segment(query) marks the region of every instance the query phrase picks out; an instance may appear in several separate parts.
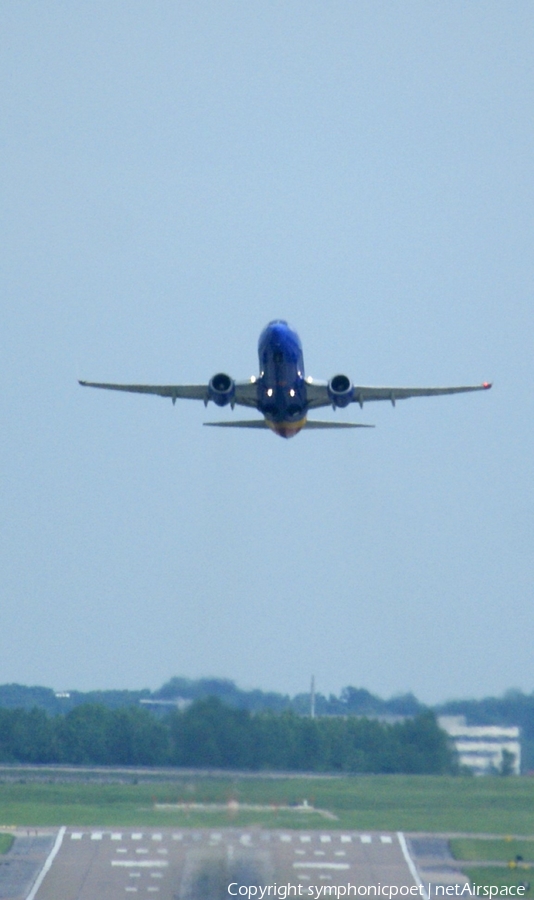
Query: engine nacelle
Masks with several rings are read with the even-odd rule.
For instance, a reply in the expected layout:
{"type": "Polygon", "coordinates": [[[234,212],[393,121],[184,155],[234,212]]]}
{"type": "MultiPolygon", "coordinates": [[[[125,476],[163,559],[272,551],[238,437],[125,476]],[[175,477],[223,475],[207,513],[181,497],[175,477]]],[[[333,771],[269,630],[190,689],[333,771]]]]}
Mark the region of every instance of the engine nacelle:
{"type": "Polygon", "coordinates": [[[338,374],[331,379],[328,383],[328,395],[334,407],[344,408],[349,405],[353,399],[354,391],[354,386],[348,377],[342,374],[338,374]]]}
{"type": "Polygon", "coordinates": [[[230,404],[234,405],[235,389],[235,383],[233,379],[225,373],[218,373],[211,378],[208,388],[209,392],[209,399],[213,401],[216,405],[222,407],[230,404]]]}

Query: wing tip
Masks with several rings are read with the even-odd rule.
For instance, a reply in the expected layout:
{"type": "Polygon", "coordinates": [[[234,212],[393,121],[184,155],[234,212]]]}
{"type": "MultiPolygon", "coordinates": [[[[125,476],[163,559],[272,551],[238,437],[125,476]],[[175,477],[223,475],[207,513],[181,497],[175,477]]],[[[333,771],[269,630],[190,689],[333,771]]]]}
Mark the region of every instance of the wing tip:
{"type": "Polygon", "coordinates": [[[491,389],[494,383],[486,381],[482,384],[482,388],[485,390],[491,389]]]}

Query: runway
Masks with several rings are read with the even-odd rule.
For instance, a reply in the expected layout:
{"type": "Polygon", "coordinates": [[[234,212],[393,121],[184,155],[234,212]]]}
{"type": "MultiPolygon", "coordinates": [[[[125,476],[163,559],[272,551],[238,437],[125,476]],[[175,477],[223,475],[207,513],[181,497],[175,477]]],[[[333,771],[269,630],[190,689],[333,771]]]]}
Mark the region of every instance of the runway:
{"type": "Polygon", "coordinates": [[[56,839],[56,854],[40,883],[27,900],[121,900],[130,896],[158,900],[218,900],[223,897],[248,896],[261,897],[260,886],[271,889],[264,897],[370,896],[364,888],[380,885],[381,897],[393,895],[383,892],[385,885],[404,889],[397,896],[426,896],[416,883],[418,877],[401,835],[387,832],[319,831],[268,831],[257,828],[128,830],[69,829],[61,832],[56,839]],[[342,894],[342,887],[355,886],[350,893],[342,894]]]}

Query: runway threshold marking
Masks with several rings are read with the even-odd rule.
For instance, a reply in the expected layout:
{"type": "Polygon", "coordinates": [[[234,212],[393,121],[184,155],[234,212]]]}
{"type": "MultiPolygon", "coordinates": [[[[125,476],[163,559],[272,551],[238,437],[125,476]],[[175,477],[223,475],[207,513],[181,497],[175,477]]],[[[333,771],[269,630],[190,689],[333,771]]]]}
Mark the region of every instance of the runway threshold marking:
{"type": "Polygon", "coordinates": [[[161,868],[169,866],[167,860],[112,860],[111,865],[115,867],[133,868],[131,867],[140,868],[161,868]]]}
{"type": "Polygon", "coordinates": [[[293,862],[293,868],[322,869],[342,870],[346,870],[350,868],[349,863],[331,863],[326,861],[324,862],[293,862]]]}

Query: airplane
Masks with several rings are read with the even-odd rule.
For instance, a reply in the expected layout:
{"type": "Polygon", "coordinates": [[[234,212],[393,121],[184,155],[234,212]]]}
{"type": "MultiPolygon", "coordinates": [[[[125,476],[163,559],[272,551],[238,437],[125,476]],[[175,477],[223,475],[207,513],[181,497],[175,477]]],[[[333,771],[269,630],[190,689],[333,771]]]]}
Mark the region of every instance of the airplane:
{"type": "Polygon", "coordinates": [[[207,426],[270,429],[280,437],[291,438],[303,429],[363,428],[375,426],[355,423],[309,420],[307,416],[310,410],[330,406],[335,410],[356,402],[362,409],[365,402],[387,400],[395,406],[397,400],[413,397],[443,395],[491,389],[491,383],[485,381],[482,385],[435,388],[371,387],[356,385],[345,374],[337,374],[327,382],[305,377],[302,346],[297,333],[281,318],[270,322],[261,333],[258,344],[259,374],[245,381],[236,381],[223,371],[215,374],[207,384],[181,385],[141,385],[102,383],[79,381],[80,385],[104,389],[157,395],[171,398],[174,405],[178,398],[202,400],[206,407],[210,400],[220,407],[237,405],[257,409],[264,418],[237,421],[207,422],[207,426]]]}

